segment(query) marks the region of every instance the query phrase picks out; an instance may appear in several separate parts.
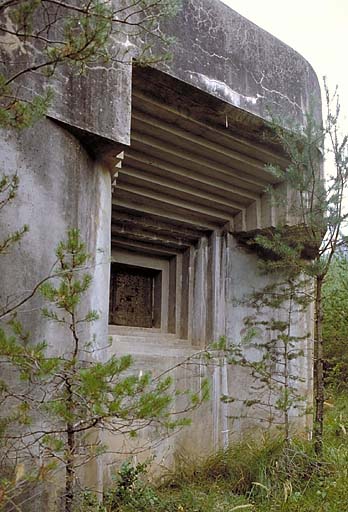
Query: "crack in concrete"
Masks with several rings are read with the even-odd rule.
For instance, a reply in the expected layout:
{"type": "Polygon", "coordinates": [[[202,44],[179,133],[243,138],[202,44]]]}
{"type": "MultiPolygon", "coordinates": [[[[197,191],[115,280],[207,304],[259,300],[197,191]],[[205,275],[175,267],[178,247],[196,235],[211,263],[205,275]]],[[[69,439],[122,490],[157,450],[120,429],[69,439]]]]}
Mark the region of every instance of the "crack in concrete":
{"type": "Polygon", "coordinates": [[[262,90],[272,95],[276,95],[287,101],[289,103],[294,107],[297,108],[300,112],[304,112],[302,106],[298,104],[295,100],[291,100],[288,96],[274,89],[270,89],[263,85],[263,81],[265,78],[265,73],[263,72],[260,74],[262,75],[260,80],[257,80],[253,72],[248,70],[247,71],[252,77],[256,84],[260,86],[262,90]]]}

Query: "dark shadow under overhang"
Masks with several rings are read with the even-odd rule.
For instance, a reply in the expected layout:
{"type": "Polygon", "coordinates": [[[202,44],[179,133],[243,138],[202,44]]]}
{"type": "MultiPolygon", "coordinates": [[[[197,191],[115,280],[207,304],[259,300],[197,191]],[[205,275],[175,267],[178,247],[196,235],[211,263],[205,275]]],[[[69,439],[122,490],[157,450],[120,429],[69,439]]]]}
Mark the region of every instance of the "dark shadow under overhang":
{"type": "Polygon", "coordinates": [[[269,129],[264,121],[186,84],[153,69],[135,68],[133,79],[131,143],[125,150],[122,166],[118,171],[113,197],[112,230],[112,243],[142,251],[148,250],[156,253],[177,254],[198,241],[202,235],[217,230],[228,230],[232,232],[253,232],[276,224],[276,213],[265,196],[266,186],[276,184],[275,178],[264,167],[270,163],[286,167],[287,161],[280,147],[273,140],[269,129]]]}

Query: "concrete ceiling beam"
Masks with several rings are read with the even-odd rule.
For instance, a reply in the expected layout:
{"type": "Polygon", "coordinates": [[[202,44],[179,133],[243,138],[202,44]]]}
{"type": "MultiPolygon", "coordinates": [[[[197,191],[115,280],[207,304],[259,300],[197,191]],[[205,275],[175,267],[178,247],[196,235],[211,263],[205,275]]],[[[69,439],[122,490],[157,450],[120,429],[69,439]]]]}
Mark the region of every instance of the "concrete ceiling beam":
{"type": "Polygon", "coordinates": [[[149,115],[155,115],[161,119],[161,121],[168,122],[186,130],[192,133],[202,135],[209,140],[216,142],[228,148],[232,146],[238,151],[247,155],[254,155],[265,164],[272,163],[282,166],[288,165],[288,161],[286,158],[266,147],[238,136],[235,133],[231,134],[228,129],[224,130],[219,129],[193,118],[182,111],[178,111],[175,107],[157,101],[136,89],[133,92],[133,110],[149,115]]]}
{"type": "Polygon", "coordinates": [[[224,223],[232,218],[237,211],[228,210],[228,211],[198,204],[186,201],[177,197],[160,192],[156,192],[150,189],[141,186],[125,183],[120,180],[118,182],[115,200],[115,204],[117,204],[120,193],[124,192],[129,194],[130,197],[134,196],[134,197],[138,203],[141,197],[145,203],[148,204],[154,203],[157,207],[161,206],[170,218],[170,208],[167,210],[168,207],[172,207],[177,211],[183,215],[189,216],[192,213],[205,217],[213,222],[224,223]]]}
{"type": "Polygon", "coordinates": [[[172,180],[165,177],[161,177],[148,173],[143,172],[126,166],[119,174],[119,184],[122,188],[122,183],[139,186],[163,193],[174,198],[179,197],[192,203],[210,206],[220,208],[227,213],[230,212],[232,217],[238,210],[240,210],[246,207],[241,202],[237,202],[232,199],[227,199],[221,196],[190,186],[172,180]]]}
{"type": "Polygon", "coordinates": [[[187,248],[192,245],[193,245],[194,241],[192,239],[188,240],[182,237],[178,236],[174,236],[166,235],[155,232],[144,230],[138,227],[130,226],[126,224],[113,222],[112,225],[111,232],[113,236],[129,237],[132,239],[142,241],[149,243],[157,243],[164,244],[164,246],[172,247],[178,249],[183,248],[187,248]]]}
{"type": "Polygon", "coordinates": [[[132,137],[132,147],[138,151],[144,153],[157,157],[172,164],[185,167],[200,172],[204,169],[213,177],[216,173],[243,180],[249,186],[251,190],[257,190],[264,189],[271,182],[259,177],[253,176],[246,172],[236,169],[231,166],[207,159],[204,154],[204,158],[198,155],[165,143],[151,136],[133,132],[132,137]]]}
{"type": "Polygon", "coordinates": [[[163,221],[171,222],[174,224],[179,223],[186,227],[195,228],[201,231],[209,231],[218,230],[222,227],[222,223],[209,219],[205,216],[195,214],[191,212],[185,212],[181,209],[171,208],[167,205],[162,205],[158,202],[151,202],[146,198],[139,197],[135,195],[126,193],[117,189],[117,199],[113,198],[113,204],[118,208],[120,207],[140,213],[148,214],[163,221]]]}
{"type": "Polygon", "coordinates": [[[135,251],[144,254],[155,254],[160,256],[171,257],[175,256],[182,253],[183,251],[171,248],[165,247],[159,244],[158,245],[137,241],[125,239],[119,237],[111,236],[111,245],[118,248],[122,248],[135,251]]]}
{"type": "Polygon", "coordinates": [[[182,130],[167,123],[163,123],[155,118],[135,112],[133,112],[132,120],[133,118],[132,128],[134,132],[153,136],[164,142],[168,142],[172,147],[174,146],[199,155],[203,153],[208,159],[227,165],[257,177],[273,183],[277,180],[265,170],[265,162],[256,159],[249,156],[244,153],[240,153],[234,150],[233,145],[228,148],[224,147],[219,144],[210,141],[206,138],[195,135],[185,130],[182,130]]]}
{"type": "Polygon", "coordinates": [[[128,229],[141,229],[155,233],[172,236],[179,237],[192,242],[197,241],[201,236],[205,234],[206,230],[199,230],[198,227],[191,229],[180,224],[175,224],[168,222],[162,222],[155,217],[147,214],[136,215],[126,211],[117,209],[114,205],[112,212],[112,223],[121,224],[128,229]]]}
{"type": "Polygon", "coordinates": [[[163,161],[158,158],[141,153],[131,148],[127,151],[126,164],[141,171],[150,172],[159,176],[167,175],[176,180],[180,179],[180,182],[190,184],[198,188],[201,188],[226,197],[234,197],[238,200],[247,203],[258,198],[263,189],[259,186],[259,191],[250,190],[250,184],[238,178],[216,173],[212,174],[209,170],[202,168],[200,172],[194,171],[181,166],[176,166],[163,161]]]}

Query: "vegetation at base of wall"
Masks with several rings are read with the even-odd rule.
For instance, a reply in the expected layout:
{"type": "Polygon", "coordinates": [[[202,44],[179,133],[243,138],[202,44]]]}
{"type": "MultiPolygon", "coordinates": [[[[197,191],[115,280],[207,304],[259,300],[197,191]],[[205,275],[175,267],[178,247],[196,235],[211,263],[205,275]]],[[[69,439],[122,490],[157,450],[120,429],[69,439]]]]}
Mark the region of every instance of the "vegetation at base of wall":
{"type": "MultiPolygon", "coordinates": [[[[44,317],[60,326],[50,344],[32,339],[14,316],[6,328],[0,327],[0,367],[2,371],[0,382],[0,403],[3,409],[0,424],[0,508],[16,503],[17,510],[25,510],[19,487],[24,484],[36,493],[36,484],[53,471],[65,472],[64,489],[60,490],[63,499],[62,510],[71,512],[78,489],[78,470],[111,449],[100,440],[100,433],[137,439],[140,432],[146,428],[155,436],[156,442],[191,422],[184,414],[200,405],[208,396],[208,384],[206,380],[196,394],[187,390],[173,389],[173,381],[169,368],[164,377],[155,377],[149,372],[140,373],[134,369],[131,356],[99,358],[98,340],[85,327],[99,319],[97,312],[88,308],[84,301],[92,279],[88,271],[90,258],[76,228],[67,232],[67,238],[57,245],[54,279],[43,283],[40,290],[47,303],[42,311],[44,317]],[[174,403],[180,396],[183,401],[179,411],[174,403]],[[14,385],[14,375],[19,376],[18,383],[14,385]],[[9,471],[9,477],[3,479],[4,471],[9,471]],[[55,356],[50,353],[50,347],[55,347],[55,356]],[[34,471],[29,474],[28,466],[34,471]]],[[[139,443],[138,450],[151,449],[151,439],[139,443]]],[[[102,344],[104,352],[108,346],[102,344]]]]}
{"type": "Polygon", "coordinates": [[[268,435],[258,440],[244,441],[203,460],[192,462],[183,458],[178,462],[176,472],[164,476],[164,483],[156,487],[152,484],[146,482],[146,465],[136,465],[131,472],[131,465],[124,466],[116,477],[114,486],[108,491],[103,504],[98,505],[93,494],[86,492],[84,505],[80,502],[80,512],[120,512],[223,512],[243,511],[266,512],[348,512],[348,398],[343,395],[337,395],[329,400],[325,423],[325,439],[321,456],[316,455],[310,442],[300,438],[292,440],[290,447],[285,449],[283,439],[268,435]],[[133,475],[133,479],[127,480],[129,474],[133,475]],[[130,484],[125,486],[125,481],[130,484]]]}
{"type": "Polygon", "coordinates": [[[265,258],[265,272],[278,274],[285,271],[293,280],[297,277],[307,279],[312,285],[304,292],[313,304],[314,314],[313,353],[313,438],[316,451],[319,455],[323,448],[323,431],[325,392],[324,356],[325,342],[323,335],[323,322],[324,318],[323,303],[324,299],[323,290],[332,261],[340,248],[346,244],[346,238],[342,233],[348,218],[344,206],[344,198],[348,183],[348,135],[342,136],[340,126],[340,105],[337,90],[331,95],[324,80],[327,114],[323,124],[317,122],[310,110],[306,113],[303,126],[293,126],[289,132],[283,128],[281,119],[273,119],[271,126],[274,136],[287,156],[289,163],[286,168],[271,164],[266,167],[281,186],[276,185],[268,188],[270,203],[279,210],[279,222],[275,228],[256,235],[252,243],[257,245],[264,254],[274,256],[265,258]],[[329,156],[332,156],[332,164],[325,177],[322,171],[322,161],[329,156]]]}

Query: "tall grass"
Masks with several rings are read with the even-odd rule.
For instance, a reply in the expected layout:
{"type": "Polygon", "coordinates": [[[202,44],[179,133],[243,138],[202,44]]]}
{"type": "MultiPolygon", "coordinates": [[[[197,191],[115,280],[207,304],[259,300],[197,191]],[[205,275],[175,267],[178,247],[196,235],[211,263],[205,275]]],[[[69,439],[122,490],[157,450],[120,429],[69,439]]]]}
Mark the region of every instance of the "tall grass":
{"type": "Polygon", "coordinates": [[[245,440],[207,458],[193,462],[182,456],[178,458],[175,471],[166,475],[164,480],[160,486],[154,487],[146,482],[146,475],[139,474],[137,480],[124,492],[121,500],[114,500],[115,496],[121,495],[117,486],[109,491],[108,498],[99,509],[100,512],[230,512],[236,511],[269,512],[348,512],[348,396],[338,396],[328,401],[325,426],[324,450],[320,460],[315,454],[309,441],[294,439],[288,448],[280,437],[266,435],[256,440],[245,440]]]}

